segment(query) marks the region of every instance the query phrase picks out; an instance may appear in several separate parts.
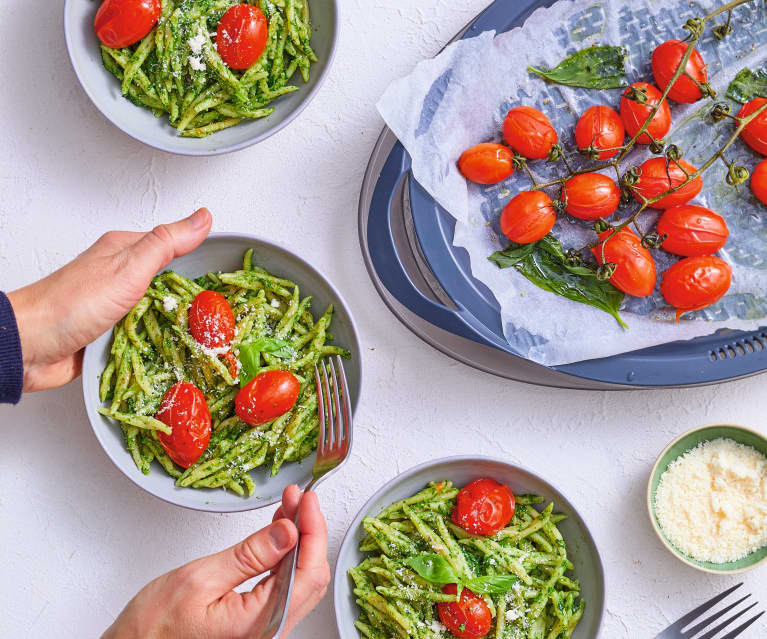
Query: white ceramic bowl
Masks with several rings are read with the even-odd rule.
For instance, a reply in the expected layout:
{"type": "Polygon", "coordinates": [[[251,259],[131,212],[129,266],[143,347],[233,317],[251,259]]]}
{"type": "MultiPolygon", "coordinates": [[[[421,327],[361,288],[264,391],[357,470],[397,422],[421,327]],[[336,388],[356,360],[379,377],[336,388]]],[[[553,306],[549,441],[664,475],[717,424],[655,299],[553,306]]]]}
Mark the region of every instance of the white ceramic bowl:
{"type": "Polygon", "coordinates": [[[600,556],[586,524],[567,499],[548,482],[529,470],[493,458],[470,456],[444,458],[419,465],[394,478],[371,497],[355,518],[341,545],[334,573],[334,605],[340,639],[359,639],[360,635],[353,624],[359,613],[352,590],[353,586],[347,571],[361,562],[367,556],[358,549],[364,535],[361,526],[362,518],[376,514],[390,504],[414,494],[430,481],[449,480],[460,487],[479,477],[489,477],[506,484],[516,493],[533,493],[543,496],[547,502],[553,501],[556,511],[565,513],[570,516],[558,526],[566,542],[568,556],[575,566],[574,576],[579,580],[582,588],[581,595],[586,603],[583,617],[573,635],[573,639],[594,639],[598,634],[603,615],[605,599],[605,576],[600,556]]]}
{"type": "MultiPolygon", "coordinates": [[[[142,475],[124,446],[122,433],[118,425],[96,412],[100,404],[98,391],[99,377],[107,362],[112,339],[111,329],[86,348],[83,366],[83,388],[86,411],[97,439],[114,464],[134,483],[151,494],[173,504],[192,509],[215,512],[234,512],[256,509],[278,502],[285,487],[294,483],[304,488],[311,479],[315,454],[298,463],[286,464],[275,478],[269,477],[267,469],[258,469],[251,473],[257,487],[256,493],[248,499],[220,489],[193,489],[176,487],[172,478],[154,461],[149,475],[142,475]]],[[[211,271],[231,271],[240,268],[245,250],[254,248],[254,262],[275,274],[297,282],[303,295],[313,296],[312,309],[315,314],[323,312],[331,302],[335,309],[331,329],[335,343],[351,350],[352,358],[343,362],[349,385],[353,411],[358,407],[362,378],[361,350],[356,327],[349,308],[341,295],[317,269],[286,248],[249,235],[220,233],[211,235],[194,252],[173,261],[169,268],[189,277],[197,277],[211,271]]]]}
{"type": "Polygon", "coordinates": [[[268,118],[244,122],[201,139],[180,137],[174,128],[169,125],[166,117],[155,118],[150,110],[136,106],[122,96],[119,81],[103,67],[98,40],[94,32],[93,21],[100,2],[96,0],[65,0],[64,23],[67,48],[76,74],[83,88],[98,109],[117,127],[135,139],[155,148],[172,153],[195,156],[217,155],[239,150],[264,140],[290,123],[310,102],[324,81],[333,61],[337,40],[338,13],[336,0],[310,0],[313,31],[312,44],[319,61],[311,66],[309,82],[305,84],[298,78],[299,91],[278,98],[270,106],[276,109],[268,118]]]}

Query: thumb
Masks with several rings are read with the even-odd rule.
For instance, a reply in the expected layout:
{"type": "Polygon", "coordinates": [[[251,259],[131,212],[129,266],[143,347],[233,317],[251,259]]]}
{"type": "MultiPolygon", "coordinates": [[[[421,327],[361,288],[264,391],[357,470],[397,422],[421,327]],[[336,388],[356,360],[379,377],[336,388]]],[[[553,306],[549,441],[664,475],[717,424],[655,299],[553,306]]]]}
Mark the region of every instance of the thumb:
{"type": "Polygon", "coordinates": [[[151,276],[166,267],[174,258],[187,254],[199,246],[207,236],[212,223],[212,217],[207,208],[201,208],[188,217],[170,224],[162,224],[145,234],[133,245],[127,249],[130,259],[134,265],[141,269],[145,269],[151,276]]]}
{"type": "Polygon", "coordinates": [[[296,544],[298,537],[298,532],[295,526],[290,520],[280,519],[250,536],[241,542],[223,551],[195,561],[189,566],[202,577],[202,581],[214,597],[218,598],[247,580],[273,569],[280,561],[296,544]]]}

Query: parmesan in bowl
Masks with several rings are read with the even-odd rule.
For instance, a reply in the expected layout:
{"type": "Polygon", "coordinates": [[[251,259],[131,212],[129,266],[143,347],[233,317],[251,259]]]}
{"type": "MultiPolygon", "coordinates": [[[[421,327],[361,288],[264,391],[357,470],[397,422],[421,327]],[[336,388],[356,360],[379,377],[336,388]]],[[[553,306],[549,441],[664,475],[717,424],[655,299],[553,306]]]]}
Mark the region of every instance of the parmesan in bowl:
{"type": "Polygon", "coordinates": [[[767,560],[767,440],[758,433],[735,426],[722,425],[705,427],[687,433],[671,443],[661,455],[651,475],[648,496],[651,521],[662,542],[678,557],[694,567],[713,572],[741,572],[767,560]]]}

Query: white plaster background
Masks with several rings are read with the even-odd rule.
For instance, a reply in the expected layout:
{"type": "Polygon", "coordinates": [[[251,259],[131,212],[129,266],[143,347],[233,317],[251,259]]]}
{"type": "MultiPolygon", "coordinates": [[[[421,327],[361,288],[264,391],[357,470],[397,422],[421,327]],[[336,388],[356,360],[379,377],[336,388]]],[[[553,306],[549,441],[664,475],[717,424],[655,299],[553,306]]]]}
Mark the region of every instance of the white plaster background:
{"type": "MultiPolygon", "coordinates": [[[[363,502],[385,481],[419,462],[447,454],[476,453],[501,456],[538,470],[566,492],[591,525],[608,573],[608,601],[602,637],[609,639],[653,637],[666,624],[738,579],[708,576],[681,565],[663,550],[649,527],[644,502],[647,475],[658,452],[674,435],[704,422],[731,421],[766,431],[764,377],[704,389],[615,394],[548,390],[500,380],[453,362],[419,341],[392,316],[379,299],[365,272],[357,241],[356,212],[359,183],[382,122],[373,106],[389,81],[408,72],[419,59],[432,55],[484,5],[487,0],[342,0],[341,38],[335,65],[322,91],[294,124],[262,144],[233,155],[209,159],[175,157],[143,147],[118,131],[96,111],[77,83],[64,49],[61,0],[6,0],[0,4],[0,288],[11,290],[62,265],[110,228],[141,230],[181,216],[204,204],[213,211],[215,230],[261,233],[298,250],[328,273],[349,301],[361,328],[366,367],[363,405],[357,416],[353,458],[343,473],[321,486],[320,498],[330,523],[331,562],[348,524],[363,502]]],[[[131,596],[152,577],[189,560],[231,544],[268,522],[272,510],[230,515],[202,514],[167,505],[140,491],[118,472],[99,447],[85,418],[79,381],[59,390],[25,398],[19,407],[0,407],[0,637],[95,637],[108,626],[131,596]]],[[[298,639],[323,639],[336,637],[330,594],[292,636],[298,639]]],[[[767,600],[767,568],[741,577],[749,590],[767,600]]],[[[767,637],[767,623],[761,621],[744,639],[767,637]]]]}

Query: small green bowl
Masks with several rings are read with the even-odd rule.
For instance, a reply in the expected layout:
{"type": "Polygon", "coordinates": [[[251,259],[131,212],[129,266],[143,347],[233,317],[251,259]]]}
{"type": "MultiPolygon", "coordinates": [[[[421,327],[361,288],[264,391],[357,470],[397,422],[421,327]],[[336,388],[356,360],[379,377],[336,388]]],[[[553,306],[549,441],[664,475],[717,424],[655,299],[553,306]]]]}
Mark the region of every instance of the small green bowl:
{"type": "Polygon", "coordinates": [[[722,424],[716,424],[697,428],[683,434],[671,442],[661,453],[652,470],[648,484],[647,499],[650,520],[654,530],[665,547],[675,556],[688,565],[708,573],[723,574],[733,574],[747,571],[767,562],[767,546],[763,546],[740,560],[724,563],[703,562],[692,558],[678,550],[666,537],[659,524],[655,510],[655,496],[661,477],[671,462],[703,442],[721,438],[727,438],[751,447],[767,457],[767,438],[758,432],[741,426],[722,424]]]}

